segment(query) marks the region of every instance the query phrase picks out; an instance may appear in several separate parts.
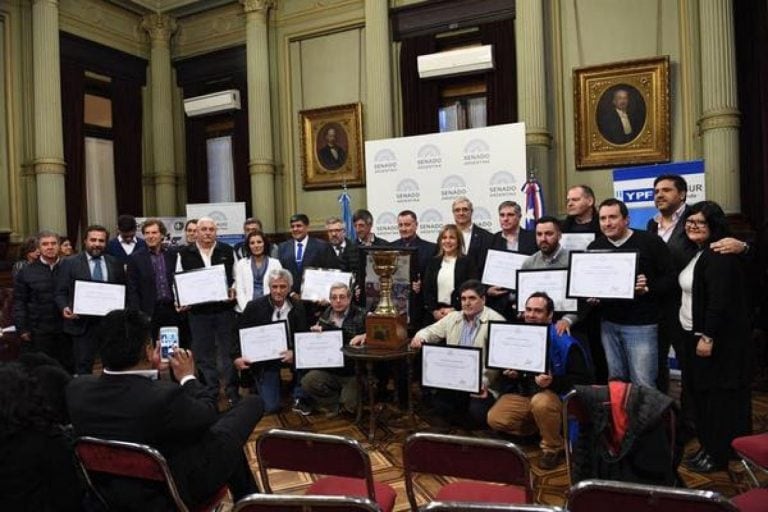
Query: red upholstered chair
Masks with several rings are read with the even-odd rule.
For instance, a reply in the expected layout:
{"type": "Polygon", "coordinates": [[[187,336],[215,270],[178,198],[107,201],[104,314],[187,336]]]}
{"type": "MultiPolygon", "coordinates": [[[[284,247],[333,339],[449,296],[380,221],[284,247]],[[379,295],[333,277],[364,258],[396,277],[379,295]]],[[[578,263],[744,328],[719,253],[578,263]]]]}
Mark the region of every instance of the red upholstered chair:
{"type": "Polygon", "coordinates": [[[376,503],[383,512],[390,512],[393,508],[397,494],[391,486],[373,480],[369,456],[357,441],[341,436],[276,429],[270,429],[258,438],[256,445],[257,456],[262,484],[266,493],[272,493],[269,477],[269,469],[278,469],[326,475],[316,481],[307,489],[306,494],[311,495],[365,497],[376,503]]]}
{"type": "Polygon", "coordinates": [[[570,512],[696,512],[738,512],[736,506],[717,492],[656,486],[601,480],[585,480],[572,487],[569,493],[566,508],[570,512]]]}
{"type": "Polygon", "coordinates": [[[752,468],[759,468],[763,473],[768,473],[768,433],[757,434],[739,437],[732,441],[732,447],[737,454],[741,457],[743,466],[751,479],[754,487],[760,487],[760,483],[752,468]]]}
{"type": "Polygon", "coordinates": [[[316,511],[327,512],[380,512],[379,508],[373,501],[363,498],[328,496],[305,496],[266,494],[253,494],[238,501],[232,512],[312,512],[316,511]]]}
{"type": "Polygon", "coordinates": [[[418,510],[414,489],[414,473],[428,473],[470,480],[461,480],[449,483],[440,488],[435,497],[435,501],[449,501],[515,504],[532,502],[532,478],[525,454],[513,443],[500,440],[482,439],[470,437],[429,433],[416,433],[407,438],[403,447],[403,460],[406,490],[412,511],[418,510]]]}
{"type": "Polygon", "coordinates": [[[165,484],[168,494],[178,511],[184,512],[217,510],[222,501],[227,496],[227,489],[225,485],[205,503],[191,509],[182,501],[166,460],[160,452],[150,446],[126,442],[100,439],[92,437],[80,437],[75,442],[75,453],[86,480],[89,486],[107,508],[111,510],[110,504],[105,501],[92,477],[98,473],[143,480],[165,484]]]}
{"type": "Polygon", "coordinates": [[[433,501],[420,508],[418,512],[564,512],[561,508],[553,506],[518,504],[513,504],[509,505],[505,504],[474,503],[460,502],[447,502],[433,501]]]}
{"type": "Polygon", "coordinates": [[[731,499],[732,502],[740,512],[765,512],[768,508],[768,489],[764,488],[759,488],[755,489],[752,489],[731,499]]]}

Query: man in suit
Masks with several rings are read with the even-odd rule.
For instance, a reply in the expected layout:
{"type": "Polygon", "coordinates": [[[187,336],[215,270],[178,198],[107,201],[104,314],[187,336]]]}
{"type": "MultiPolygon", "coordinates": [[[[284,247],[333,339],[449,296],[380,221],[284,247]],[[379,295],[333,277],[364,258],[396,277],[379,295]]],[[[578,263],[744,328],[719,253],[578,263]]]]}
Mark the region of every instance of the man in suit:
{"type": "Polygon", "coordinates": [[[472,219],[473,209],[473,204],[468,198],[463,196],[454,200],[452,206],[452,210],[454,217],[454,222],[463,236],[464,246],[464,253],[472,260],[480,275],[482,275],[484,267],[487,251],[491,246],[493,242],[493,235],[488,231],[473,223],[472,219]]]}
{"type": "MultiPolygon", "coordinates": [[[[498,207],[499,221],[501,230],[493,235],[490,249],[514,252],[530,255],[536,252],[536,234],[524,229],[519,225],[522,218],[522,210],[520,205],[513,201],[503,201],[498,207]]],[[[492,286],[487,289],[488,301],[488,306],[494,309],[510,319],[516,314],[515,307],[515,293],[505,288],[497,286],[492,286]]]]}
{"type": "Polygon", "coordinates": [[[57,278],[55,298],[56,304],[64,319],[63,332],[72,336],[76,375],[91,374],[97,346],[96,337],[102,318],[97,316],[77,315],[73,311],[75,281],[95,281],[119,284],[125,284],[125,276],[124,267],[119,260],[105,253],[108,236],[108,231],[101,225],[91,225],[86,230],[84,241],[84,252],[68,257],[62,262],[57,278]]]}
{"type": "Polygon", "coordinates": [[[201,304],[190,306],[188,318],[192,338],[191,348],[197,356],[200,369],[206,385],[214,396],[218,396],[219,384],[219,372],[218,368],[222,368],[222,378],[228,400],[233,403],[239,401],[239,396],[232,361],[229,355],[233,337],[235,314],[233,309],[235,297],[233,282],[234,251],[229,245],[217,242],[217,226],[214,220],[207,217],[198,219],[196,241],[194,245],[183,246],[179,250],[176,271],[185,271],[210,267],[217,265],[224,265],[227,281],[229,300],[212,303],[201,304]]]}
{"type": "Polygon", "coordinates": [[[300,292],[304,268],[310,267],[327,268],[340,268],[338,260],[328,243],[323,240],[308,236],[309,226],[309,219],[304,213],[297,213],[291,216],[290,221],[292,239],[281,243],[278,248],[278,258],[283,268],[291,272],[293,279],[293,283],[291,296],[298,297],[300,292]]]}
{"type": "Polygon", "coordinates": [[[326,132],[325,137],[326,144],[318,150],[317,155],[322,166],[329,171],[335,171],[342,167],[346,162],[347,154],[345,149],[338,145],[336,140],[337,136],[335,128],[329,127],[326,132]]]}
{"type": "Polygon", "coordinates": [[[144,240],[136,238],[137,223],[135,217],[131,215],[119,215],[117,225],[118,235],[109,241],[106,248],[106,253],[117,259],[125,266],[127,266],[129,258],[132,254],[146,249],[146,244],[144,240]]]}
{"type": "Polygon", "coordinates": [[[326,218],[325,225],[329,243],[335,255],[337,264],[340,269],[348,272],[352,272],[357,276],[360,270],[359,265],[359,250],[357,244],[353,241],[345,236],[346,231],[344,222],[337,216],[326,218]]]}
{"type": "Polygon", "coordinates": [[[626,144],[637,138],[643,128],[645,119],[645,112],[641,104],[634,104],[630,99],[630,88],[619,88],[613,91],[610,105],[601,103],[597,113],[597,122],[600,133],[610,142],[614,144],[626,144]]]}
{"type": "Polygon", "coordinates": [[[180,319],[175,306],[172,287],[177,256],[176,252],[172,248],[164,247],[163,243],[167,230],[163,222],[158,219],[149,219],[142,224],[142,234],[148,250],[132,254],[129,259],[127,271],[127,299],[128,307],[141,310],[152,320],[152,338],[156,340],[160,326],[179,326],[180,319]]]}
{"type": "MultiPolygon", "coordinates": [[[[262,402],[258,396],[248,396],[224,415],[217,415],[216,400],[196,378],[193,354],[184,348],[174,351],[169,359],[170,367],[178,383],[158,379],[159,347],[153,347],[149,319],[139,310],[116,310],[105,316],[100,348],[104,371],[102,375],[81,377],[70,382],[66,393],[69,412],[76,436],[91,436],[149,445],[159,450],[167,460],[183,501],[192,509],[212,497],[226,483],[236,500],[258,489],[242,449],[263,414],[262,402]]],[[[121,510],[168,510],[173,508],[164,494],[162,485],[104,475],[94,481],[112,507],[121,510]]]]}
{"type": "Polygon", "coordinates": [[[372,231],[373,217],[370,211],[363,209],[359,209],[354,212],[352,219],[357,238],[356,243],[360,246],[385,246],[389,244],[387,240],[377,237],[372,231]]]}
{"type": "Polygon", "coordinates": [[[437,249],[437,244],[421,239],[418,235],[418,221],[416,213],[410,210],[403,210],[398,215],[397,219],[400,238],[391,243],[392,247],[416,249],[411,258],[411,279],[412,287],[409,304],[409,311],[412,327],[418,328],[422,326],[424,312],[424,300],[421,281],[430,259],[435,256],[437,249]]]}

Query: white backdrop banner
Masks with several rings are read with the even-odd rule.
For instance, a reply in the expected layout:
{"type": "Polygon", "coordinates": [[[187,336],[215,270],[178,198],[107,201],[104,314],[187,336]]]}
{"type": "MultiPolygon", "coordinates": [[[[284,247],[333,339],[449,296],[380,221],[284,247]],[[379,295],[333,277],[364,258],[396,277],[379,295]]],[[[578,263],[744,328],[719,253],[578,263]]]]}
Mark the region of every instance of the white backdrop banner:
{"type": "Polygon", "coordinates": [[[491,232],[499,231],[497,205],[506,200],[516,201],[525,209],[524,198],[521,189],[526,179],[525,129],[523,122],[482,128],[401,138],[370,141],[365,142],[367,204],[374,217],[374,233],[390,241],[399,238],[397,226],[397,212],[408,209],[416,212],[419,222],[419,236],[433,242],[444,224],[454,222],[450,204],[458,197],[467,196],[474,205],[473,221],[491,232]]]}

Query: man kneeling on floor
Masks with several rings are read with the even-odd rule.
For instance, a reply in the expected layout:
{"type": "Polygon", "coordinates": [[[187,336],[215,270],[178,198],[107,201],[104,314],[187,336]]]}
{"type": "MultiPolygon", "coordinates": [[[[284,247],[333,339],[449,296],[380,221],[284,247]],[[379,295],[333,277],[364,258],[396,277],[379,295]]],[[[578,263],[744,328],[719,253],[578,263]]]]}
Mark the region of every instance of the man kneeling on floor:
{"type": "Polygon", "coordinates": [[[580,342],[568,334],[558,335],[553,324],[554,302],[546,293],[537,292],[530,295],[525,304],[524,323],[549,325],[548,373],[536,375],[527,374],[508,369],[504,371],[500,385],[501,395],[488,413],[487,420],[491,429],[519,436],[529,436],[539,432],[541,436],[540,446],[543,452],[539,465],[540,469],[549,470],[558,466],[564,447],[561,422],[562,406],[561,397],[577,384],[590,384],[593,378],[591,359],[587,350],[580,342]]]}
{"type": "MultiPolygon", "coordinates": [[[[310,370],[303,378],[301,382],[302,389],[310,396],[314,403],[329,410],[331,415],[337,415],[343,413],[355,413],[358,397],[358,387],[354,372],[354,361],[345,358],[345,365],[341,368],[317,369],[310,370]]],[[[351,303],[352,293],[347,285],[343,283],[336,283],[331,286],[329,294],[330,304],[321,315],[317,324],[309,329],[315,332],[334,330],[341,330],[344,346],[348,345],[352,339],[365,333],[364,312],[358,307],[351,303]]]]}
{"type": "MultiPolygon", "coordinates": [[[[150,318],[137,310],[115,310],[104,317],[100,343],[100,354],[104,369],[102,375],[82,376],[72,380],[67,389],[67,403],[75,434],[145,444],[158,449],[167,460],[183,501],[191,507],[211,498],[226,483],[235,500],[258,490],[243,450],[244,445],[263,414],[263,404],[258,396],[246,397],[225,414],[218,415],[215,398],[195,377],[195,366],[192,352],[182,349],[175,350],[169,358],[170,368],[179,383],[157,380],[160,363],[160,349],[152,345],[150,318]]],[[[94,482],[112,508],[126,511],[168,510],[174,507],[164,496],[162,485],[106,476],[94,482]]]]}

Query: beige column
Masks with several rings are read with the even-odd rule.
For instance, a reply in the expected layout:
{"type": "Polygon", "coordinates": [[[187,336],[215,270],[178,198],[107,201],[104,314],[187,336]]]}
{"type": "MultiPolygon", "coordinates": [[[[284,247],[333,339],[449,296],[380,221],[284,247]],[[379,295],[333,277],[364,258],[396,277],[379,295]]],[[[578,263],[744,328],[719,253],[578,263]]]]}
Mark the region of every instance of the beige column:
{"type": "Polygon", "coordinates": [[[253,215],[260,219],[266,232],[275,232],[275,189],[274,185],[275,171],[273,152],[272,121],[271,111],[269,59],[268,48],[268,11],[274,4],[274,0],[241,0],[246,17],[246,52],[248,92],[247,96],[249,127],[249,169],[253,215]]]}
{"type": "Polygon", "coordinates": [[[545,71],[543,2],[539,0],[519,0],[516,4],[515,36],[518,88],[518,119],[526,124],[526,138],[527,166],[536,170],[536,176],[542,185],[545,196],[545,204],[554,205],[554,198],[559,196],[554,189],[555,177],[550,175],[549,154],[552,138],[547,127],[547,112],[545,71]]]}
{"type": "Polygon", "coordinates": [[[142,19],[142,26],[149,34],[151,42],[150,62],[151,80],[151,93],[154,179],[156,203],[156,213],[161,216],[176,216],[176,178],[174,156],[173,118],[170,40],[176,29],[176,22],[172,17],[161,14],[149,14],[142,19]]]}
{"type": "Polygon", "coordinates": [[[32,10],[33,32],[34,145],[34,157],[33,164],[36,177],[38,228],[54,230],[61,233],[66,232],[65,173],[63,146],[61,99],[60,82],[58,0],[33,0],[32,10]]]}
{"type": "Polygon", "coordinates": [[[700,14],[701,74],[702,114],[699,122],[702,135],[702,151],[705,162],[707,196],[721,205],[726,213],[740,213],[739,140],[740,114],[738,110],[734,37],[733,4],[731,0],[702,0],[699,4],[700,14]]]}
{"type": "Polygon", "coordinates": [[[392,113],[393,96],[390,48],[391,48],[388,9],[388,2],[380,0],[365,0],[365,37],[366,71],[365,138],[369,140],[391,138],[393,134],[392,113]]]}

